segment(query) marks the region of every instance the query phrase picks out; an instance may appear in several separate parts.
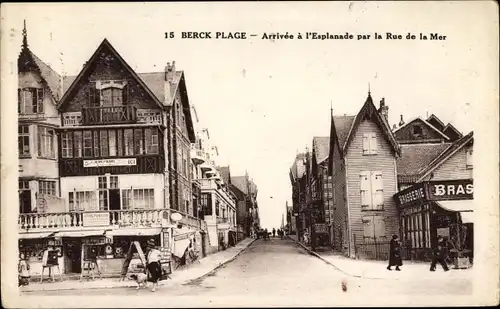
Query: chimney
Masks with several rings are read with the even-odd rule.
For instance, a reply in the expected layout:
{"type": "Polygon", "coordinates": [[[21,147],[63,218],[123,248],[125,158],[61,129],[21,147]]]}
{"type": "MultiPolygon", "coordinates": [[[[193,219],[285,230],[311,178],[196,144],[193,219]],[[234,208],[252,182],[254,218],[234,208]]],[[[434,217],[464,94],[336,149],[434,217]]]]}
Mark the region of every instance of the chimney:
{"type": "Polygon", "coordinates": [[[167,104],[171,104],[173,98],[171,96],[171,90],[173,87],[174,78],[175,70],[175,60],[174,62],[173,60],[172,65],[168,62],[166,67],[165,68],[165,81],[164,85],[165,99],[165,103],[167,104]]]}
{"type": "Polygon", "coordinates": [[[400,125],[400,127],[404,125],[405,123],[403,119],[403,115],[401,113],[400,118],[399,127],[400,125]]]}
{"type": "Polygon", "coordinates": [[[380,107],[378,111],[381,116],[385,117],[385,118],[388,122],[388,107],[385,103],[385,98],[382,98],[380,102],[380,107]]]}

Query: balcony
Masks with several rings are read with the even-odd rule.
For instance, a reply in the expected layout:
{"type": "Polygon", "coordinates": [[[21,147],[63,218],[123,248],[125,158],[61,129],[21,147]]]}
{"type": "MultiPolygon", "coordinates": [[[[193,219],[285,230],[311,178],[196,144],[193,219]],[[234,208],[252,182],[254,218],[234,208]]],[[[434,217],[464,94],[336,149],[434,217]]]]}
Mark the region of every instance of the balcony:
{"type": "Polygon", "coordinates": [[[191,155],[190,153],[191,158],[195,164],[201,164],[207,161],[206,160],[205,152],[202,150],[194,148],[191,149],[191,155]]]}
{"type": "Polygon", "coordinates": [[[98,107],[83,107],[82,112],[82,125],[95,125],[118,124],[122,124],[133,123],[137,122],[137,111],[135,106],[129,105],[124,106],[98,107]]]}
{"type": "Polygon", "coordinates": [[[198,229],[206,229],[206,222],[184,213],[170,209],[153,209],[149,210],[121,210],[99,211],[85,211],[57,213],[38,213],[20,214],[18,218],[18,227],[21,232],[25,232],[32,231],[32,232],[49,231],[55,232],[61,230],[67,230],[92,228],[122,228],[129,227],[133,228],[158,227],[162,227],[163,223],[163,218],[170,218],[171,212],[178,212],[182,214],[182,218],[179,223],[198,229]]]}

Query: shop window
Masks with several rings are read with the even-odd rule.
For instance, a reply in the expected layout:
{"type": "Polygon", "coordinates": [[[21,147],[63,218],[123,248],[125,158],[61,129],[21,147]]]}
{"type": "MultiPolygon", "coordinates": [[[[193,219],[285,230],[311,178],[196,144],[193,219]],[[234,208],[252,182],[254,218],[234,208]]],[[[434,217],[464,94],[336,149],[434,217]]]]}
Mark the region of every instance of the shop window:
{"type": "Polygon", "coordinates": [[[44,158],[55,159],[56,156],[55,151],[55,139],[56,135],[54,129],[40,126],[38,128],[38,157],[44,158]]]}
{"type": "Polygon", "coordinates": [[[30,155],[30,142],[29,125],[19,125],[18,128],[18,146],[19,156],[22,157],[29,157],[30,155]]]}
{"type": "Polygon", "coordinates": [[[68,193],[69,209],[71,211],[88,211],[97,210],[96,195],[94,191],[75,191],[68,193]]]}
{"type": "Polygon", "coordinates": [[[18,113],[26,115],[33,114],[39,114],[44,112],[43,104],[44,92],[42,88],[25,88],[21,89],[18,89],[18,113]]]}
{"type": "Polygon", "coordinates": [[[39,194],[54,196],[56,196],[56,181],[40,180],[39,183],[39,194]]]}
{"type": "Polygon", "coordinates": [[[377,154],[378,145],[377,142],[377,135],[374,133],[364,133],[363,136],[363,155],[373,155],[377,154]]]}

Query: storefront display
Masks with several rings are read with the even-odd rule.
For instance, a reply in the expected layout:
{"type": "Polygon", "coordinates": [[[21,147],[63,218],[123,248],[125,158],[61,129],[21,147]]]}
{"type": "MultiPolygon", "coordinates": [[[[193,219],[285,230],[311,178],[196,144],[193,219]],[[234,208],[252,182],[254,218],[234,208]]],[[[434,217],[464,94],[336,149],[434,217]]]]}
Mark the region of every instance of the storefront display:
{"type": "Polygon", "coordinates": [[[400,212],[401,234],[408,256],[413,259],[424,260],[429,259],[430,250],[435,244],[438,236],[443,236],[449,245],[450,255],[458,264],[458,257],[468,256],[472,262],[473,249],[472,238],[472,223],[468,214],[472,213],[473,183],[471,179],[461,179],[463,180],[431,181],[418,183],[398,193],[394,196],[400,212]]]}

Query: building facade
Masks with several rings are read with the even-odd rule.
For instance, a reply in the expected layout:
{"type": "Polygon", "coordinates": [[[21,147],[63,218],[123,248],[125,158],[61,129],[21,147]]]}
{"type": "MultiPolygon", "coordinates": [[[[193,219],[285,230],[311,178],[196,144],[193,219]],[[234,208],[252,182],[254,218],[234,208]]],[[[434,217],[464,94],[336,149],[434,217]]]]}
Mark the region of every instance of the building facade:
{"type": "Polygon", "coordinates": [[[332,123],[330,140],[329,161],[330,175],[332,175],[334,212],[333,216],[334,242],[333,247],[352,257],[370,257],[376,250],[374,242],[389,241],[392,235],[399,233],[398,215],[396,205],[392,197],[397,191],[396,159],[400,154],[400,148],[387,122],[387,111],[383,99],[379,111],[374,105],[370,93],[361,109],[355,116],[348,116],[332,117],[332,123]]]}

